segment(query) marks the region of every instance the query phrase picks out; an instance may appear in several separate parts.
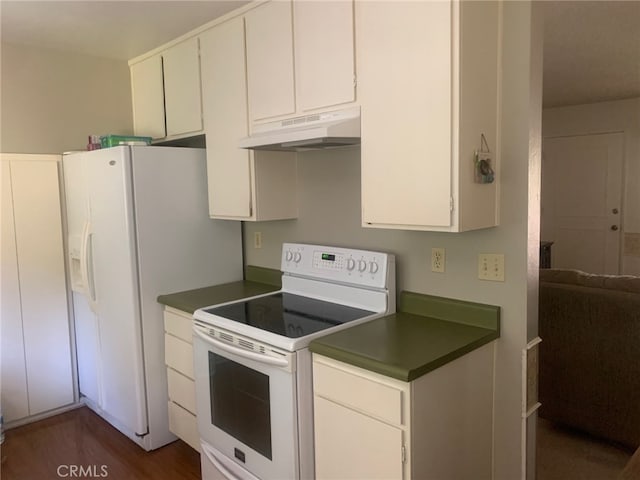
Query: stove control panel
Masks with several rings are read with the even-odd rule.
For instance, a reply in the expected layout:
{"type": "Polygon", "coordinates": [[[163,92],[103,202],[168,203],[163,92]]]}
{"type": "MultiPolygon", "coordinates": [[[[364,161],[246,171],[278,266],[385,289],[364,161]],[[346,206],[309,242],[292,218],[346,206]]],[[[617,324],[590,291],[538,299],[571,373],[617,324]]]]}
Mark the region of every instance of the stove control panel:
{"type": "Polygon", "coordinates": [[[383,288],[387,287],[388,275],[395,274],[394,256],[388,253],[346,248],[305,244],[283,243],[281,267],[283,272],[302,276],[372,287],[383,288]]]}

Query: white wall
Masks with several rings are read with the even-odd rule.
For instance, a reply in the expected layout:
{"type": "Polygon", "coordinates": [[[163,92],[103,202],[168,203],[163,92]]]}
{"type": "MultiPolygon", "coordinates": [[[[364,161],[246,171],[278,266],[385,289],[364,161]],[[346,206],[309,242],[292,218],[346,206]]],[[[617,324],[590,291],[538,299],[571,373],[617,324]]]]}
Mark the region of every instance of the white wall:
{"type": "Polygon", "coordinates": [[[622,273],[627,274],[640,275],[640,98],[566,107],[551,108],[543,110],[543,137],[553,137],[622,132],[624,136],[624,161],[623,210],[623,219],[622,226],[624,243],[622,251],[622,273]]]}
{"type": "MultiPolygon", "coordinates": [[[[361,228],[360,215],[360,150],[356,147],[325,152],[308,152],[299,155],[298,185],[299,195],[299,219],[285,221],[245,223],[245,263],[279,269],[281,243],[289,241],[378,249],[396,254],[398,289],[426,293],[501,306],[501,337],[498,343],[496,389],[495,448],[495,478],[509,480],[520,478],[524,467],[524,450],[532,446],[525,443],[525,430],[521,413],[522,383],[521,356],[528,340],[537,335],[537,268],[539,233],[541,78],[539,23],[535,21],[530,2],[506,2],[504,8],[505,28],[504,35],[501,185],[501,222],[498,228],[455,234],[361,228]],[[505,253],[505,283],[477,280],[477,254],[482,253],[505,253]],[[430,272],[431,247],[446,247],[446,274],[430,272]],[[262,232],[262,249],[253,249],[253,232],[262,232]],[[532,50],[535,54],[533,66],[530,62],[532,50]]],[[[427,189],[430,181],[423,180],[427,189]]]]}
{"type": "Polygon", "coordinates": [[[61,153],[65,151],[86,149],[88,134],[131,134],[133,130],[129,72],[127,62],[3,43],[0,48],[1,62],[1,98],[0,151],[15,153],[61,153]]]}

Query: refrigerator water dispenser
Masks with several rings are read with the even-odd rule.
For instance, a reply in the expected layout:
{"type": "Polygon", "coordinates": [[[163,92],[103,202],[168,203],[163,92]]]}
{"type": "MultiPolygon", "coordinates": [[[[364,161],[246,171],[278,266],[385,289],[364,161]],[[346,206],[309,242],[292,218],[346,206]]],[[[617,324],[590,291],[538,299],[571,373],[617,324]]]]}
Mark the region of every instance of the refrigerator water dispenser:
{"type": "Polygon", "coordinates": [[[70,235],[68,239],[69,259],[70,277],[72,290],[75,292],[83,293],[84,289],[84,285],[82,275],[81,252],[82,239],[80,235],[70,235]]]}

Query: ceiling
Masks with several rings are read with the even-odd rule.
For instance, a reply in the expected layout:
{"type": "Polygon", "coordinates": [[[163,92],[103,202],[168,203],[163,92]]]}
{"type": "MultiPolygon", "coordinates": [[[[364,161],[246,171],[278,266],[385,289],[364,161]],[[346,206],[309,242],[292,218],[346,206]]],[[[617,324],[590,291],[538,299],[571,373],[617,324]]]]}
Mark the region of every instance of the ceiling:
{"type": "MultiPolygon", "coordinates": [[[[17,1],[1,0],[0,4],[1,32],[3,42],[55,49],[125,60],[135,57],[249,2],[240,0],[190,1],[17,1]]],[[[622,1],[541,1],[545,17],[544,53],[544,87],[543,98],[545,107],[587,103],[635,97],[640,97],[640,0],[622,1]]]]}
{"type": "Polygon", "coordinates": [[[636,97],[640,97],[640,0],[609,1],[554,1],[542,2],[545,20],[543,74],[543,101],[545,107],[588,103],[636,97]]]}
{"type": "Polygon", "coordinates": [[[146,52],[249,2],[240,0],[188,1],[26,1],[0,0],[1,36],[3,42],[62,50],[116,59],[128,60],[146,52]]]}

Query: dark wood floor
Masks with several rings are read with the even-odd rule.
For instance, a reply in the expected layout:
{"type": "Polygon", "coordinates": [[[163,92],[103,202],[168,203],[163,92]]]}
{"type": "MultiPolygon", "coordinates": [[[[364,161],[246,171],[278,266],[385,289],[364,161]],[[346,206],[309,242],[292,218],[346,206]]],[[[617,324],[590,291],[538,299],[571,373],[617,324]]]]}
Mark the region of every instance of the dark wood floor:
{"type": "Polygon", "coordinates": [[[169,480],[200,480],[200,455],[186,444],[179,440],[152,452],[146,452],[89,409],[84,407],[34,423],[6,431],[5,441],[2,445],[2,457],[1,474],[2,480],[42,480],[66,478],[104,478],[118,480],[140,479],[169,480]],[[71,475],[70,466],[76,466],[76,475],[71,475]],[[86,475],[78,476],[83,470],[86,475]]]}

